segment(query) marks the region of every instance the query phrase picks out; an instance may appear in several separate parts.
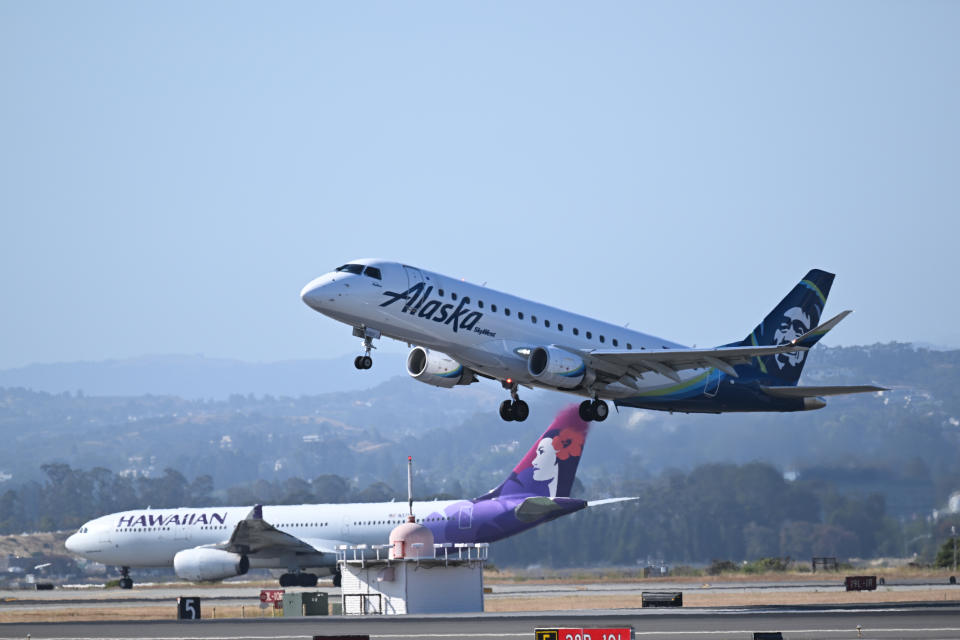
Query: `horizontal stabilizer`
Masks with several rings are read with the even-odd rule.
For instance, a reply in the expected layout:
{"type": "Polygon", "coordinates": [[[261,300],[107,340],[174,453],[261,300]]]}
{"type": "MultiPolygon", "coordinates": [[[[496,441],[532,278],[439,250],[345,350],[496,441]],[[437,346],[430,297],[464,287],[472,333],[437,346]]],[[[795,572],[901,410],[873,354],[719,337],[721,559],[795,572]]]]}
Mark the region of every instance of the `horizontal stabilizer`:
{"type": "Polygon", "coordinates": [[[793,341],[793,344],[809,348],[815,345],[825,334],[831,330],[852,312],[852,310],[846,310],[826,322],[821,324],[793,341]]]}
{"type": "Polygon", "coordinates": [[[516,517],[523,522],[532,522],[544,518],[553,518],[578,511],[586,507],[588,502],[580,499],[561,497],[552,498],[541,496],[532,496],[527,498],[514,509],[516,517]]]}
{"type": "Polygon", "coordinates": [[[611,498],[588,501],[587,503],[587,507],[592,507],[621,502],[639,500],[639,497],[617,497],[615,498],[611,498]]]}
{"type": "Polygon", "coordinates": [[[762,391],[771,396],[786,398],[799,398],[842,395],[858,393],[868,393],[873,392],[888,391],[889,389],[877,386],[869,385],[857,385],[853,386],[761,386],[762,391]]]}

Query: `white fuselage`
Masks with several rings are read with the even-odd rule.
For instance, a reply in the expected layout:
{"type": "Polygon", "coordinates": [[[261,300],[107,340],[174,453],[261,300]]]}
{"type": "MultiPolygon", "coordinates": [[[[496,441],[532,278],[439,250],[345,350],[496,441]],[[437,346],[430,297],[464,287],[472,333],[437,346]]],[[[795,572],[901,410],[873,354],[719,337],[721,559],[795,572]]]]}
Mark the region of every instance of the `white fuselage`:
{"type": "MultiPolygon", "coordinates": [[[[491,378],[546,388],[558,388],[541,382],[528,373],[527,357],[531,348],[544,345],[557,345],[583,350],[648,350],[683,347],[677,343],[491,289],[402,264],[378,260],[359,260],[352,264],[373,266],[380,271],[380,280],[363,274],[334,271],[317,278],[304,287],[300,297],[312,308],[334,319],[352,326],[373,329],[390,338],[442,352],[477,373],[491,378]],[[406,300],[400,296],[422,282],[424,286],[406,300]]],[[[630,397],[645,389],[654,389],[676,384],[676,381],[656,373],[646,373],[634,387],[612,382],[563,390],[588,396],[596,394],[608,398],[630,397]]],[[[685,379],[697,376],[697,372],[685,371],[682,375],[685,379]]]]}
{"type": "MultiPolygon", "coordinates": [[[[173,558],[180,551],[228,541],[238,522],[250,514],[252,506],[199,508],[151,509],[120,512],[100,517],[87,523],[67,540],[67,549],[90,560],[109,565],[133,567],[160,567],[173,566],[173,558]]],[[[387,544],[391,530],[403,522],[408,514],[405,503],[387,502],[380,503],[324,504],[263,507],[263,519],[278,529],[305,541],[329,541],[328,548],[338,544],[387,544]]],[[[256,568],[283,568],[331,566],[333,560],[318,553],[314,556],[250,556],[250,566],[256,568]]],[[[434,519],[443,518],[446,509],[458,502],[468,505],[468,501],[433,501],[413,505],[416,520],[428,525],[434,519]]],[[[462,526],[469,527],[473,524],[469,518],[463,518],[462,526]]]]}

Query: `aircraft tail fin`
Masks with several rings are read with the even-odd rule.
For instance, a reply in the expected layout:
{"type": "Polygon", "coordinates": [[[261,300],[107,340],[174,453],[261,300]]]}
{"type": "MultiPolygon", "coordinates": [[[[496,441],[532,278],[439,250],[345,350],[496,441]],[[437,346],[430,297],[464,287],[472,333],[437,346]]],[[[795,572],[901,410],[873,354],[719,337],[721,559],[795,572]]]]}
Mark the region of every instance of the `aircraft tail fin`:
{"type": "MultiPolygon", "coordinates": [[[[818,327],[828,295],[834,279],[834,274],[813,268],[740,344],[746,346],[760,346],[786,344],[796,340],[813,329],[818,327]]],[[[761,374],[785,385],[795,385],[799,379],[806,357],[806,351],[797,351],[755,358],[755,365],[761,374]]],[[[810,348],[831,328],[849,312],[845,312],[823,326],[823,330],[804,337],[803,346],[810,348]]]]}
{"type": "Polygon", "coordinates": [[[482,500],[503,496],[541,496],[551,498],[569,498],[590,425],[580,418],[577,405],[571,405],[560,411],[546,430],[536,441],[504,481],[496,488],[478,499],[482,500]]]}

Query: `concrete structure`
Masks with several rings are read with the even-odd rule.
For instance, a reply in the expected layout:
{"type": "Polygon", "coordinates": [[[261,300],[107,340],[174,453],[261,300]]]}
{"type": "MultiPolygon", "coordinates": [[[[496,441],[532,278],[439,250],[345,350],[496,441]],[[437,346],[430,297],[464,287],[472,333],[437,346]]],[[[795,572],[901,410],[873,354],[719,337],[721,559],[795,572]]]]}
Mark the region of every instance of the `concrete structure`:
{"type": "Polygon", "coordinates": [[[483,566],[488,556],[488,544],[443,544],[419,546],[424,543],[409,543],[402,557],[392,557],[397,545],[343,546],[338,549],[338,563],[342,578],[341,588],[342,612],[348,615],[381,614],[385,615],[483,612],[483,566]]]}

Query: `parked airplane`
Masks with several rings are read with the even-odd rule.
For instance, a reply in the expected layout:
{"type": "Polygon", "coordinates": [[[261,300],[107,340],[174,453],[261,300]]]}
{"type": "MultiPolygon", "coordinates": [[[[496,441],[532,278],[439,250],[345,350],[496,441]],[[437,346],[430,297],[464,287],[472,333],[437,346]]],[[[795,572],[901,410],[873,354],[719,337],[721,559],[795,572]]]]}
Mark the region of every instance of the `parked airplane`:
{"type": "Polygon", "coordinates": [[[713,348],[689,348],[663,339],[399,263],[366,259],[351,262],[311,281],[301,291],[301,299],[314,310],[353,327],[353,334],[361,338],[364,351],[354,362],[356,369],[370,369],[373,340],[386,336],[412,345],[407,360],[407,372],[418,381],[445,388],[477,382],[478,376],[498,380],[512,395],[499,406],[502,419],[525,421],[530,407],[519,398],[518,386],[549,388],[588,397],[579,408],[582,420],[605,420],[609,410],[604,399],[612,399],[615,405],[669,411],[709,413],[759,411],[799,411],[823,408],[823,396],[886,390],[875,386],[797,386],[807,351],[851,311],[845,311],[823,324],[818,324],[835,275],[813,269],[745,339],[713,348]]]}
{"type": "MultiPolygon", "coordinates": [[[[87,522],[64,542],[68,550],[92,561],[122,567],[121,587],[131,589],[130,567],[173,567],[180,578],[197,581],[218,580],[244,574],[251,568],[288,569],[280,579],[281,586],[315,586],[319,574],[334,573],[334,584],[339,586],[335,555],[338,544],[386,544],[391,530],[407,520],[404,502],[370,503],[158,509],[133,510],[107,515],[87,522]]],[[[589,428],[573,406],[563,409],[499,487],[473,500],[430,501],[412,505],[413,517],[433,532],[436,543],[490,543],[585,508],[637,498],[616,498],[588,501],[569,497],[589,428]]]]}

